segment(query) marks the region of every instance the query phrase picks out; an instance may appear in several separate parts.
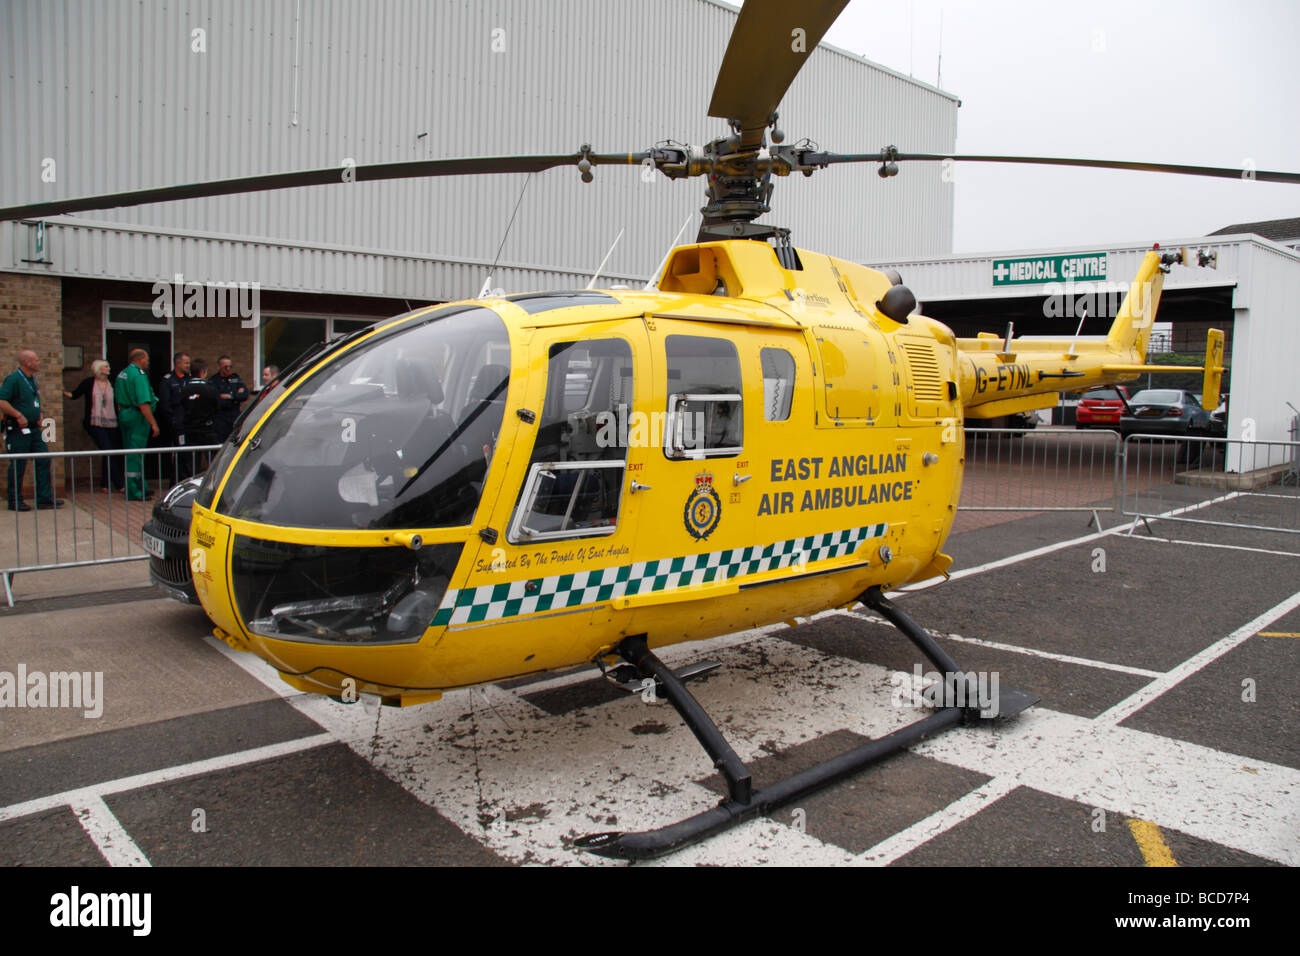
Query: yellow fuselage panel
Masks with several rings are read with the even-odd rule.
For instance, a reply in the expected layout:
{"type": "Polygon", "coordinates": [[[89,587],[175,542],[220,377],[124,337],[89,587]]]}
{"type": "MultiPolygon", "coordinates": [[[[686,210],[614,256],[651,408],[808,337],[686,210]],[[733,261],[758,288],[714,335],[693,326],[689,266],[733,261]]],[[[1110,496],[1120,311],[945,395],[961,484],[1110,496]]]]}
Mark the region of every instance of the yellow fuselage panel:
{"type": "Polygon", "coordinates": [[[917,315],[905,327],[863,307],[890,287],[882,274],[801,250],[802,271],[782,270],[759,243],[717,243],[704,250],[713,261],[680,263],[690,291],[612,293],[624,306],[577,306],[528,315],[512,303],[492,302],[510,330],[511,364],[505,419],[473,523],[459,529],[414,529],[431,541],[463,541],[465,547],[433,624],[413,643],[380,645],[284,640],[250,632],[235,605],[230,578],[232,534],[346,546],[401,547],[393,531],[311,531],[248,524],[196,506],[191,543],[207,555],[199,597],[216,625],[302,686],[335,692],[351,676],[361,690],[387,694],[461,686],[589,661],[629,634],[646,633],[652,646],[716,636],[848,603],[871,585],[897,586],[934,567],[954,516],[962,470],[956,350],[949,330],[917,315]],[[515,411],[543,409],[549,356],[557,343],[610,338],[626,341],[633,356],[631,422],[618,440],[628,446],[617,520],[608,534],[513,544],[508,535],[530,467],[536,428],[515,411]],[[739,451],[681,459],[667,453],[661,426],[673,391],[664,359],[670,336],[719,339],[734,347],[740,362],[744,444],[739,451]],[[787,409],[776,409],[764,361],[774,352],[788,354],[794,369],[787,409]],[[763,303],[700,293],[710,275],[767,300],[763,303]],[[497,532],[490,544],[479,531],[497,532]]]}

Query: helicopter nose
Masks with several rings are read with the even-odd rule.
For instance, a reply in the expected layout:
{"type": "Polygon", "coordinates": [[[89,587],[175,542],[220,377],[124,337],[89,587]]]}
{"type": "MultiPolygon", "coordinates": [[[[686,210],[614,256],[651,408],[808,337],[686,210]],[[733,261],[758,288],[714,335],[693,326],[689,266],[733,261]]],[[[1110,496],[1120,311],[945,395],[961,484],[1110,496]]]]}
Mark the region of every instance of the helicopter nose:
{"type": "Polygon", "coordinates": [[[315,643],[372,644],[412,643],[420,640],[433,621],[461,555],[464,542],[416,543],[417,536],[409,536],[407,547],[335,547],[268,540],[236,534],[231,547],[231,585],[237,612],[247,630],[267,638],[315,643]]]}

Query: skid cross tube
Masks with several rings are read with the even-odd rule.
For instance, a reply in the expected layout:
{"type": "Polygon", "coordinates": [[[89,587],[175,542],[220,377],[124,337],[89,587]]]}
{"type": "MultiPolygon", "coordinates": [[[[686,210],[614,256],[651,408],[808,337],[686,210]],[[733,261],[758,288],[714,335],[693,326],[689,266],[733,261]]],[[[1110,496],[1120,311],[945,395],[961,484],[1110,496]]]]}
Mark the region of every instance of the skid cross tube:
{"type": "MultiPolygon", "coordinates": [[[[574,841],[577,847],[608,857],[632,860],[657,858],[708,838],[752,817],[762,815],[848,776],[931,735],[981,715],[980,706],[945,705],[923,719],[753,793],[750,772],[698,702],[687,691],[678,677],[648,648],[646,635],[636,635],[621,642],[616,651],[642,674],[659,682],[666,698],[679,713],[727,780],[729,796],[714,808],[656,830],[629,833],[613,832],[591,834],[574,841]]],[[[933,664],[949,675],[961,674],[960,669],[929,634],[885,598],[878,586],[866,591],[858,600],[880,613],[912,641],[933,664]]],[[[989,715],[1013,716],[1039,700],[1035,696],[1006,687],[1000,691],[998,710],[989,715]]]]}

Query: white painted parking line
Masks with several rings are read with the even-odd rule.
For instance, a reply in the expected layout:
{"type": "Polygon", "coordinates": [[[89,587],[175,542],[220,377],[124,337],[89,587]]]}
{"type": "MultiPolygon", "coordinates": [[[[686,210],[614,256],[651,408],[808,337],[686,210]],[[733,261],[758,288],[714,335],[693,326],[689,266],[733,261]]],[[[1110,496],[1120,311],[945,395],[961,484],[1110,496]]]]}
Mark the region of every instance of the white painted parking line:
{"type": "Polygon", "coordinates": [[[1288,865],[1300,865],[1300,770],[1199,745],[1034,707],[1000,727],[960,727],[913,747],[914,752],[999,778],[1009,777],[1022,785],[1088,806],[1152,822],[1161,827],[1288,865]]]}
{"type": "Polygon", "coordinates": [[[161,784],[189,777],[280,757],[332,743],[335,739],[326,733],[312,736],[130,776],[46,796],[0,808],[0,822],[65,806],[87,806],[92,800],[113,794],[161,784]]]}
{"type": "Polygon", "coordinates": [[[980,791],[1001,796],[1020,785],[1183,832],[1290,866],[1300,864],[1300,848],[1294,835],[1300,831],[1300,771],[1118,726],[1127,716],[1300,605],[1300,591],[1090,721],[1038,707],[1020,716],[1010,728],[964,728],[914,747],[915,752],[996,776],[988,784],[863,854],[864,863],[887,864],[981,810],[991,802],[980,791]],[[995,746],[979,748],[971,746],[992,733],[995,746]]]}
{"type": "Polygon", "coordinates": [[[1012,774],[996,777],[933,814],[883,840],[860,855],[855,862],[871,866],[886,866],[979,812],[1020,786],[1019,782],[1012,774]]]}
{"type": "MultiPolygon", "coordinates": [[[[914,583],[901,590],[890,592],[888,596],[907,594],[929,589],[947,581],[957,580],[1015,564],[1038,557],[1122,533],[1130,536],[1142,517],[1132,519],[1132,523],[1097,532],[1034,549],[954,572],[946,578],[937,577],[914,583]]],[[[1232,493],[1199,503],[1170,510],[1157,515],[1145,516],[1145,520],[1153,521],[1188,513],[1238,497],[1239,492],[1232,493]]]]}
{"type": "Polygon", "coordinates": [[[901,590],[891,592],[886,596],[903,595],[929,589],[944,583],[961,579],[1004,567],[1111,536],[1122,530],[1124,526],[1120,526],[1108,530],[1097,532],[1042,547],[953,572],[947,578],[937,577],[914,583],[901,590]]]}
{"type": "Polygon", "coordinates": [[[1182,539],[1164,538],[1156,536],[1140,535],[1132,535],[1129,540],[1140,541],[1151,541],[1241,551],[1291,557],[1300,557],[1300,552],[1291,552],[1214,542],[1194,541],[1182,539]]]}
{"type": "Polygon", "coordinates": [[[1172,518],[1199,510],[1217,504],[1230,501],[1243,495],[1239,490],[1201,502],[1190,504],[1153,515],[1140,514],[1135,516],[1128,527],[1126,534],[1131,535],[1141,521],[1152,521],[1167,518],[1172,518]]]}
{"type": "MultiPolygon", "coordinates": [[[[932,635],[953,641],[1062,662],[1150,678],[1160,677],[1164,672],[1156,671],[1035,649],[948,633],[925,629],[932,635]]],[[[872,622],[892,627],[889,621],[874,615],[865,615],[841,611],[840,613],[863,617],[872,622]]]]}
{"type": "Polygon", "coordinates": [[[152,864],[132,839],[104,801],[98,795],[86,794],[70,804],[80,823],[107,863],[114,867],[148,867],[152,864]]]}
{"type": "Polygon", "coordinates": [[[1116,725],[1191,675],[1242,643],[1274,621],[1300,606],[1300,591],[1271,608],[1232,633],[1171,670],[1098,716],[1095,721],[1103,725],[1116,725]]]}
{"type": "Polygon", "coordinates": [[[1060,662],[1079,665],[1149,678],[1161,677],[1162,672],[1103,661],[1045,651],[975,638],[971,638],[956,634],[940,634],[940,636],[959,642],[1027,655],[1060,662]]]}

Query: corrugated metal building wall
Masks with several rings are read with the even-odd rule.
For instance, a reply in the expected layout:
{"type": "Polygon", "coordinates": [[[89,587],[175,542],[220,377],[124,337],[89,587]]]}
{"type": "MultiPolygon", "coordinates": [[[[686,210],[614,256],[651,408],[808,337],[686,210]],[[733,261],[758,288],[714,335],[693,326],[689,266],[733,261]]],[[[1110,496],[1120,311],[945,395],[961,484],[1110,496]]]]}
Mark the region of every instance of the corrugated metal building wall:
{"type": "MultiPolygon", "coordinates": [[[[0,205],[296,169],[441,157],[573,151],[586,141],[601,152],[642,149],[663,138],[701,143],[726,129],[704,115],[736,13],[710,0],[559,0],[469,0],[357,2],[346,0],[13,0],[2,7],[0,95],[0,205]],[[46,159],[54,159],[55,183],[41,180],[46,159]]],[[[55,273],[111,275],[140,279],[171,277],[174,240],[149,236],[177,230],[224,237],[270,239],[398,256],[455,260],[446,267],[329,268],[338,250],[308,250],[312,263],[272,270],[237,242],[212,242],[188,275],[260,282],[275,287],[447,299],[477,293],[527,176],[500,176],[341,185],[88,213],[77,220],[142,225],[149,230],[101,235],[102,254],[57,233],[55,273]]],[[[644,277],[652,271],[685,217],[704,203],[702,182],[643,181],[639,170],[600,168],[592,185],[582,185],[575,169],[533,176],[501,258],[513,271],[508,288],[566,285],[598,263],[621,228],[628,230],[605,271],[615,277],[644,277]]],[[[780,181],[769,220],[793,227],[796,244],[859,260],[942,255],[951,249],[953,188],[927,163],[883,182],[870,165],[780,181]]],[[[868,152],[890,143],[915,151],[949,151],[955,146],[957,99],[841,52],[823,48],[816,52],[783,103],[781,123],[791,142],[806,136],[835,151],[868,152]]],[[[24,268],[25,226],[0,229],[0,268],[24,268]]]]}

